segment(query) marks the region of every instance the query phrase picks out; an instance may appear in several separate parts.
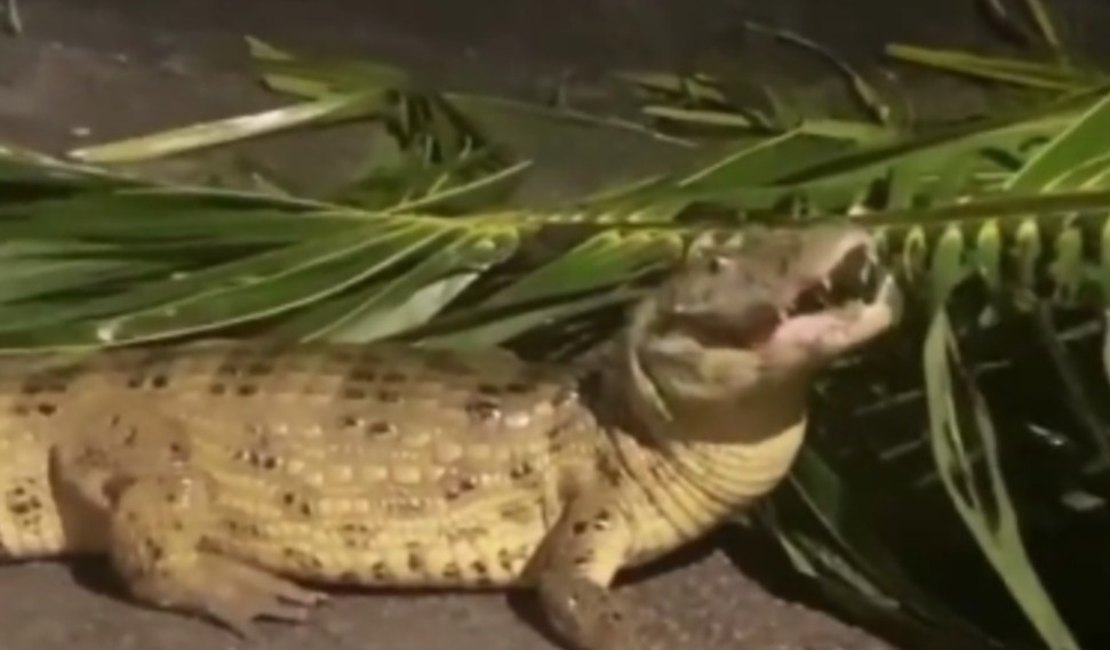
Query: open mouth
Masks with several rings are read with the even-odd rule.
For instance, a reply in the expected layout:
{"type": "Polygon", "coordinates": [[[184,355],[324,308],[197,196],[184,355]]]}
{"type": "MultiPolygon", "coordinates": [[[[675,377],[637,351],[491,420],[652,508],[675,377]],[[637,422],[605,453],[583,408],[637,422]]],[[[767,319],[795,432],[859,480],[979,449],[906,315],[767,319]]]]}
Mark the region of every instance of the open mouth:
{"type": "Polygon", "coordinates": [[[879,290],[883,274],[869,248],[864,245],[858,245],[847,252],[825,276],[809,282],[795,297],[791,305],[780,314],[782,321],[833,309],[848,308],[874,298],[879,290]]]}
{"type": "Polygon", "coordinates": [[[883,269],[879,266],[871,248],[865,243],[856,243],[838,256],[837,262],[822,275],[800,285],[792,297],[779,303],[767,302],[750,306],[745,312],[740,323],[733,319],[728,322],[701,322],[694,325],[694,335],[705,344],[747,349],[757,349],[778,340],[812,338],[831,328],[850,321],[876,300],[887,278],[883,269]]]}

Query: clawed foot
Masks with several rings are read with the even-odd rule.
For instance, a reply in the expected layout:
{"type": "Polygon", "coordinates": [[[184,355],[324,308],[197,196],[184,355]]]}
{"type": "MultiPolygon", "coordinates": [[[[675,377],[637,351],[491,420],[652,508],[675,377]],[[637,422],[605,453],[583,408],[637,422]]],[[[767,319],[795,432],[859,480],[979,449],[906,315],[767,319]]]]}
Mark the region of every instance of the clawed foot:
{"type": "Polygon", "coordinates": [[[216,577],[205,605],[205,613],[246,639],[253,636],[253,622],[257,619],[266,619],[294,623],[303,623],[307,619],[311,609],[326,602],[328,597],[323,593],[303,588],[290,581],[256,569],[236,563],[219,561],[224,565],[212,573],[216,577]]]}
{"type": "Polygon", "coordinates": [[[197,562],[188,576],[180,576],[172,582],[162,581],[139,585],[137,590],[162,607],[184,610],[203,615],[228,628],[242,638],[253,639],[256,633],[253,624],[258,618],[293,623],[302,623],[307,619],[311,609],[328,601],[326,594],[301,587],[288,580],[237,562],[217,557],[207,556],[197,562]]]}
{"type": "Polygon", "coordinates": [[[562,638],[573,647],[580,650],[640,650],[642,641],[624,603],[614,598],[608,590],[579,575],[564,573],[546,575],[541,582],[540,593],[551,623],[562,638]]]}

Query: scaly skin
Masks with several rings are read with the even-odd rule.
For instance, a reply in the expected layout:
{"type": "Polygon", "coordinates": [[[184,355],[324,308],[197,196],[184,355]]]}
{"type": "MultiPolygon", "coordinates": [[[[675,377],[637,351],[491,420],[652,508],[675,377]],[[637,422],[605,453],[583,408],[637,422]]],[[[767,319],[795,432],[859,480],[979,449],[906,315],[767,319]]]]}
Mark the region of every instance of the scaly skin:
{"type": "Polygon", "coordinates": [[[505,352],[447,353],[392,346],[301,345],[285,347],[235,342],[101,352],[76,361],[46,356],[12,358],[0,364],[0,558],[33,559],[81,553],[108,555],[137,600],[169,609],[206,615],[246,634],[255,617],[301,620],[323,596],[299,584],[442,587],[530,587],[536,589],[555,628],[570,645],[595,650],[638,647],[635,635],[608,587],[619,570],[657,557],[703,534],[774,487],[788,470],[803,437],[806,395],[811,377],[839,354],[884,332],[897,317],[897,294],[888,282],[865,304],[834,301],[816,313],[778,320],[804,292],[836,268],[852,277],[838,287],[855,286],[872,242],[861,230],[835,226],[795,231],[753,231],[741,246],[710,248],[690,260],[633,311],[629,325],[597,373],[521,362],[505,352]]]}

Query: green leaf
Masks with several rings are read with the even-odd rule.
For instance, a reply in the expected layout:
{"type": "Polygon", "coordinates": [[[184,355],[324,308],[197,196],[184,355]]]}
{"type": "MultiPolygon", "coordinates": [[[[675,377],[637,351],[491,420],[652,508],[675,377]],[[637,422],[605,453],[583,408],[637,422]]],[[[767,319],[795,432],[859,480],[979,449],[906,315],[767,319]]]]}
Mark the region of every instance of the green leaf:
{"type": "Polygon", "coordinates": [[[484,271],[494,264],[502,261],[514,251],[518,242],[515,230],[503,227],[449,232],[447,242],[437,244],[437,253],[426,257],[409,271],[366,292],[359,303],[352,310],[305,338],[360,343],[365,343],[384,338],[423,324],[437,314],[484,271]]]}
{"type": "Polygon", "coordinates": [[[740,149],[710,166],[677,181],[677,187],[710,192],[721,189],[769,184],[814,165],[832,160],[851,149],[850,144],[840,140],[817,137],[803,131],[792,131],[776,137],[766,139],[752,146],[740,149]]]}
{"type": "Polygon", "coordinates": [[[371,89],[407,89],[411,82],[410,75],[397,67],[363,60],[340,60],[309,57],[283,50],[254,37],[246,37],[250,54],[259,64],[263,71],[263,80],[271,89],[310,99],[320,99],[331,95],[361,92],[371,89]]]}
{"type": "Polygon", "coordinates": [[[0,304],[26,300],[36,296],[83,290],[112,281],[133,280],[167,272],[170,267],[166,264],[153,261],[121,259],[97,259],[104,254],[119,253],[110,247],[76,243],[60,244],[8,240],[0,246],[0,266],[5,270],[0,276],[0,304]]]}
{"type": "Polygon", "coordinates": [[[1070,91],[1083,89],[1105,82],[1104,74],[1090,72],[1082,72],[1053,63],[1052,64],[1006,58],[984,56],[960,51],[926,48],[905,44],[891,44],[886,47],[887,55],[901,60],[942,69],[966,75],[1038,89],[1054,91],[1070,91]]]}
{"type": "Polygon", "coordinates": [[[642,292],[619,289],[575,300],[569,300],[552,305],[521,311],[470,327],[456,327],[448,334],[424,336],[418,339],[422,346],[430,348],[453,349],[484,349],[500,345],[536,328],[609,306],[628,302],[640,296],[642,292]]]}
{"type": "Polygon", "coordinates": [[[624,282],[655,268],[660,268],[674,261],[683,248],[680,239],[672,232],[644,231],[625,233],[614,230],[606,230],[588,239],[555,260],[532,271],[482,302],[480,308],[487,309],[566,296],[624,282]]]}
{"type": "Polygon", "coordinates": [[[677,98],[697,104],[710,104],[723,105],[727,104],[727,99],[715,81],[703,75],[684,76],[665,73],[641,71],[621,71],[614,73],[614,77],[635,86],[645,92],[671,98],[677,98]]]}
{"type": "Polygon", "coordinates": [[[1098,190],[1106,188],[1107,176],[1110,172],[1110,152],[1100,155],[1095,155],[1064,170],[1045,184],[1043,190],[1050,192],[1066,192],[1078,190],[1098,190]]]}
{"type": "Polygon", "coordinates": [[[372,90],[325,96],[315,100],[253,114],[218,120],[74,150],[69,153],[70,157],[85,162],[104,164],[143,161],[187,152],[278,132],[300,126],[373,115],[383,107],[386,97],[381,91],[372,90]]]}
{"type": "Polygon", "coordinates": [[[1050,183],[1053,179],[1086,162],[1091,158],[1105,155],[1108,141],[1105,135],[1110,131],[1110,93],[1106,93],[1083,114],[1028,160],[1022,169],[1012,176],[1005,186],[1010,192],[1037,190],[1050,183]]]}
{"type": "Polygon", "coordinates": [[[189,195],[143,195],[115,193],[93,195],[85,194],[30,203],[0,204],[0,238],[69,239],[79,238],[118,243],[156,241],[235,245],[247,243],[287,243],[355,227],[366,220],[365,214],[333,211],[312,214],[259,206],[220,206],[189,195]]]}
{"type": "Polygon", "coordinates": [[[933,317],[924,347],[924,364],[931,433],[931,446],[945,489],[967,529],[1047,647],[1053,650],[1079,650],[1079,646],[1040,581],[1023,544],[1016,512],[1000,466],[995,432],[986,406],[960,361],[960,354],[945,310],[939,310],[933,317]],[[985,461],[985,475],[979,473],[968,453],[972,445],[982,450],[985,461]]]}
{"type": "Polygon", "coordinates": [[[406,212],[426,212],[433,211],[464,212],[468,209],[485,208],[505,197],[516,186],[524,172],[532,166],[532,161],[522,161],[471,180],[466,180],[456,183],[445,182],[446,187],[433,187],[428,193],[413,199],[397,203],[384,210],[387,215],[406,212]]]}
{"type": "Polygon", "coordinates": [[[641,108],[642,112],[646,115],[655,118],[704,127],[722,127],[741,130],[749,130],[759,126],[750,119],[738,113],[725,111],[704,109],[686,109],[678,107],[648,105],[641,108]]]}
{"type": "Polygon", "coordinates": [[[307,245],[292,247],[293,255],[286,255],[288,265],[270,272],[227,274],[221,283],[211,283],[206,290],[172,302],[121,316],[99,326],[98,333],[108,342],[132,341],[178,335],[274,315],[332,294],[389,268],[403,260],[421,247],[429,245],[439,229],[421,228],[419,223],[384,234],[380,227],[372,227],[361,233],[351,233],[337,241],[311,242],[307,245]]]}
{"type": "Polygon", "coordinates": [[[51,345],[62,341],[88,345],[120,344],[152,340],[199,332],[272,316],[326,297],[393,267],[423,248],[445,229],[432,221],[414,220],[400,223],[387,221],[369,224],[334,237],[326,237],[248,257],[230,263],[135,287],[123,293],[81,303],[56,326],[40,327],[35,323],[6,324],[0,343],[10,346],[51,345]],[[91,322],[72,321],[94,315],[101,317],[91,322]]]}
{"type": "Polygon", "coordinates": [[[860,198],[871,192],[873,185],[894,177],[902,185],[894,196],[904,206],[915,200],[927,201],[938,177],[955,165],[969,165],[972,173],[1006,171],[995,159],[984,156],[985,152],[1005,153],[1024,160],[1028,147],[1039,140],[1056,136],[1102,98],[1102,94],[1086,93],[1045,109],[1040,109],[1021,119],[1000,119],[940,130],[926,135],[883,140],[848,148],[843,154],[813,161],[800,157],[789,161],[786,174],[776,178],[774,183],[762,186],[722,185],[706,189],[678,186],[678,174],[668,183],[659,181],[637,194],[625,195],[624,200],[667,202],[675,207],[703,203],[749,211],[781,210],[781,205],[789,200],[800,201],[820,212],[839,213],[853,209],[860,198]]]}

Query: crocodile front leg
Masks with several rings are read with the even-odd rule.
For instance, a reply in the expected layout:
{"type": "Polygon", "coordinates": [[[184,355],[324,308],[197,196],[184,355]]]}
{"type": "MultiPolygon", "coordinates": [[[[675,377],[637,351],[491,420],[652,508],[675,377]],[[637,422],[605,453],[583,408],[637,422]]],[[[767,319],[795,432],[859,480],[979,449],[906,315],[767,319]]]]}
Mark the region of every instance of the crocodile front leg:
{"type": "Polygon", "coordinates": [[[305,619],[309,608],[323,601],[325,597],[268,572],[204,547],[204,534],[213,523],[212,483],[204,473],[189,466],[190,450],[186,438],[175,431],[174,421],[151,414],[129,416],[108,410],[82,424],[81,435],[58,445],[53,452],[54,473],[60,486],[96,513],[89,524],[106,531],[105,548],[133,596],[149,605],[208,617],[247,637],[252,635],[250,624],[258,617],[297,622],[305,619]]]}
{"type": "Polygon", "coordinates": [[[205,615],[229,627],[242,636],[251,636],[253,620],[260,617],[291,622],[304,622],[310,608],[323,600],[323,596],[270,573],[204,549],[201,533],[207,520],[206,497],[197,477],[186,474],[139,478],[113,497],[111,517],[111,557],[135,596],[158,607],[205,615]]]}
{"type": "Polygon", "coordinates": [[[626,519],[614,506],[614,501],[602,495],[590,496],[583,495],[570,502],[555,527],[550,531],[539,552],[535,575],[536,584],[543,609],[554,630],[568,643],[579,650],[632,650],[640,647],[631,611],[609,590],[613,578],[625,560],[631,541],[630,530],[626,519]]]}

